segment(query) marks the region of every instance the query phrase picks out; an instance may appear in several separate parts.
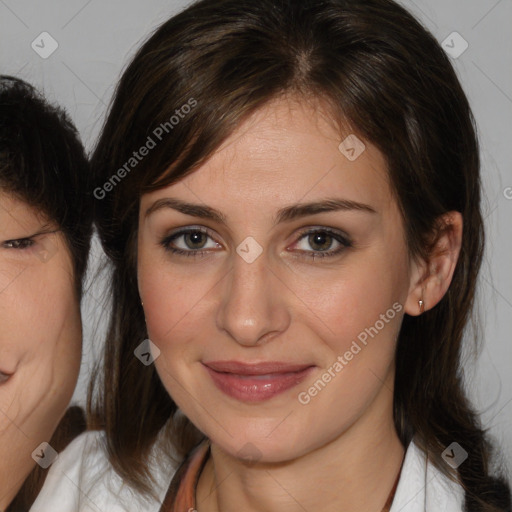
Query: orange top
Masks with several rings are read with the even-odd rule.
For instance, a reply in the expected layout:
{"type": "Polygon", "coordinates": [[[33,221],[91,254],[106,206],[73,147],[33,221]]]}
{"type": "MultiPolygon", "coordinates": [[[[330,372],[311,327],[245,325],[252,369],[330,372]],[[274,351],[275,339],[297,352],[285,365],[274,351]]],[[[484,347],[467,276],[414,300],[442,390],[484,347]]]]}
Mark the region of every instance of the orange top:
{"type": "Polygon", "coordinates": [[[179,467],[174,475],[159,512],[187,512],[195,510],[196,505],[195,492],[198,480],[204,466],[210,454],[210,445],[207,439],[197,446],[179,467]]]}

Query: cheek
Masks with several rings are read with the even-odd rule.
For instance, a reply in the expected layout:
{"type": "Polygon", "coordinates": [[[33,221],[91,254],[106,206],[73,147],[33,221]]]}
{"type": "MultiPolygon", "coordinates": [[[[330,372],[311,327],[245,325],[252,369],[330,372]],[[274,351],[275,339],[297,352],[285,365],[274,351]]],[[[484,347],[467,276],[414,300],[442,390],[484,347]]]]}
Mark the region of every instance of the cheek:
{"type": "Polygon", "coordinates": [[[70,277],[70,269],[56,260],[27,268],[0,297],[0,318],[2,329],[0,348],[3,364],[12,365],[10,369],[15,370],[12,383],[0,395],[0,401],[21,421],[27,421],[37,408],[39,412],[33,416],[43,430],[47,422],[53,422],[68,404],[74,389],[80,366],[81,352],[81,332],[80,309],[74,290],[74,284],[70,277]]]}
{"type": "MultiPolygon", "coordinates": [[[[0,295],[0,314],[2,321],[2,351],[11,350],[12,355],[17,359],[31,350],[37,350],[44,338],[52,336],[47,332],[53,330],[51,325],[55,319],[49,315],[49,301],[51,293],[46,290],[47,279],[39,273],[34,272],[28,268],[8,285],[10,286],[0,295]]],[[[55,309],[59,309],[59,304],[54,304],[55,309]]]]}
{"type": "Polygon", "coordinates": [[[206,310],[208,303],[208,291],[213,285],[210,281],[211,276],[190,270],[185,267],[172,266],[162,258],[157,255],[149,254],[142,249],[139,253],[137,271],[139,292],[143,305],[149,338],[158,345],[161,350],[168,350],[171,341],[174,346],[177,342],[184,343],[198,330],[197,319],[209,314],[206,310]]]}
{"type": "Polygon", "coordinates": [[[70,275],[70,269],[56,261],[49,263],[41,263],[26,267],[0,296],[0,315],[2,322],[2,350],[8,347],[19,354],[36,352],[42,354],[47,358],[48,354],[55,351],[59,340],[63,337],[68,339],[71,347],[76,351],[79,346],[76,341],[76,331],[80,326],[79,307],[70,275]]]}
{"type": "Polygon", "coordinates": [[[207,309],[207,300],[204,296],[206,287],[204,281],[199,287],[190,282],[182,284],[169,276],[164,277],[155,275],[142,279],[140,289],[144,304],[147,331],[149,339],[158,346],[164,355],[173,354],[171,358],[165,358],[168,362],[182,360],[192,360],[199,349],[198,339],[205,339],[204,327],[211,324],[209,319],[213,313],[207,309]]]}
{"type": "Polygon", "coordinates": [[[315,324],[317,332],[329,347],[339,353],[345,350],[358,335],[378,322],[381,327],[381,315],[386,315],[386,320],[395,318],[394,303],[399,303],[403,298],[403,282],[396,267],[370,253],[363,256],[357,254],[357,265],[348,259],[335,271],[301,274],[297,273],[298,277],[292,284],[292,288],[300,303],[304,305],[302,310],[307,322],[315,324]]]}

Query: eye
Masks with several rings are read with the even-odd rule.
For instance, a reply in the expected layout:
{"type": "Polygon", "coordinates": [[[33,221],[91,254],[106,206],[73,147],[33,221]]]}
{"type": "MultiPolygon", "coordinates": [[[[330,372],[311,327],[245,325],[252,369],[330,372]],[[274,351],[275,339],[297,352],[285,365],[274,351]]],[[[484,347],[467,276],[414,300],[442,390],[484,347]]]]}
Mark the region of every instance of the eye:
{"type": "Polygon", "coordinates": [[[20,239],[10,240],[4,241],[1,246],[7,249],[27,249],[31,247],[35,244],[35,241],[31,238],[24,238],[20,239]]]}
{"type": "Polygon", "coordinates": [[[352,247],[352,242],[344,235],[338,232],[328,228],[313,228],[301,233],[298,241],[295,245],[295,248],[299,248],[299,252],[303,253],[307,257],[314,259],[320,257],[333,257],[341,253],[347,248],[352,247]],[[309,251],[308,246],[313,249],[309,251]]]}
{"type": "MultiPolygon", "coordinates": [[[[174,254],[195,257],[203,257],[212,251],[223,247],[212,238],[208,229],[201,227],[191,227],[171,234],[163,238],[159,243],[165,250],[174,254]]],[[[352,244],[348,238],[340,233],[328,228],[314,228],[302,233],[296,246],[303,241],[302,245],[309,245],[313,250],[299,246],[299,252],[310,258],[314,259],[318,257],[333,257],[339,254],[348,247],[352,247],[352,244]]]]}
{"type": "Polygon", "coordinates": [[[162,239],[160,243],[166,251],[176,254],[195,257],[200,256],[204,256],[212,249],[217,249],[221,247],[221,245],[213,240],[209,234],[209,230],[201,227],[191,227],[171,234],[162,239]],[[212,239],[210,245],[208,245],[208,239],[212,239]]]}
{"type": "Polygon", "coordinates": [[[55,229],[51,230],[47,228],[43,228],[42,230],[25,237],[16,239],[11,239],[0,242],[0,249],[4,249],[8,252],[4,254],[10,254],[17,257],[15,258],[37,255],[41,257],[49,254],[53,254],[56,250],[55,242],[52,243],[51,236],[59,231],[59,229],[55,229]]]}

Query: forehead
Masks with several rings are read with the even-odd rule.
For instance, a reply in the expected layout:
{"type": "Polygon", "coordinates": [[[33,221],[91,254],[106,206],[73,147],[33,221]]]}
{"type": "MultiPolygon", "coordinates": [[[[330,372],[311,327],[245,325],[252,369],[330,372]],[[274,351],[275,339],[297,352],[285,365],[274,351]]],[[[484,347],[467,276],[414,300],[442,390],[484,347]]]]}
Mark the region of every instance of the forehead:
{"type": "Polygon", "coordinates": [[[277,203],[295,203],[302,200],[308,201],[338,194],[352,200],[373,203],[377,208],[389,202],[391,197],[385,158],[375,146],[357,136],[348,129],[340,129],[327,108],[323,107],[320,103],[284,98],[268,103],[244,121],[201,167],[173,185],[142,196],[142,207],[166,196],[176,196],[224,208],[239,204],[248,207],[271,207],[277,203]]]}

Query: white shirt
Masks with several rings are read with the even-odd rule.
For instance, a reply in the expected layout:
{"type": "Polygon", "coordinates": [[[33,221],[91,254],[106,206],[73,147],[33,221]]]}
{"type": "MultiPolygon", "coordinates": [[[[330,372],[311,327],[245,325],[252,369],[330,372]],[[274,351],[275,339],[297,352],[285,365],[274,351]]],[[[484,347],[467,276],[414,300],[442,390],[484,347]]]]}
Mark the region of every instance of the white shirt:
{"type": "MultiPolygon", "coordinates": [[[[109,464],[105,450],[105,433],[98,431],[85,432],[75,439],[59,456],[51,467],[43,488],[29,512],[158,512],[178,463],[170,463],[158,456],[157,442],[153,448],[150,468],[156,482],[155,490],[158,500],[145,498],[125,484],[109,464]]],[[[412,440],[407,449],[398,485],[390,512],[462,512],[464,495],[461,487],[447,478],[428,461],[422,452],[412,440]]]]}

